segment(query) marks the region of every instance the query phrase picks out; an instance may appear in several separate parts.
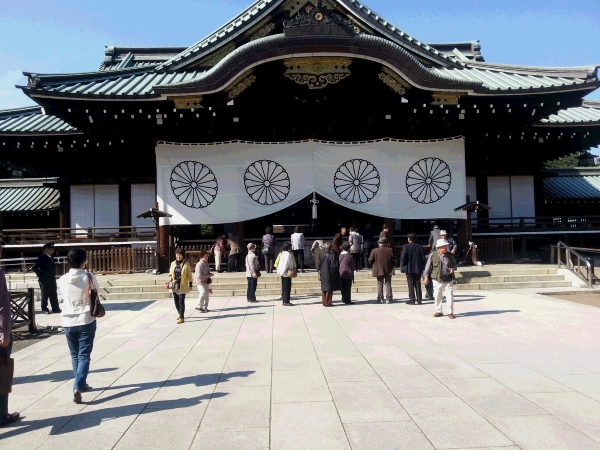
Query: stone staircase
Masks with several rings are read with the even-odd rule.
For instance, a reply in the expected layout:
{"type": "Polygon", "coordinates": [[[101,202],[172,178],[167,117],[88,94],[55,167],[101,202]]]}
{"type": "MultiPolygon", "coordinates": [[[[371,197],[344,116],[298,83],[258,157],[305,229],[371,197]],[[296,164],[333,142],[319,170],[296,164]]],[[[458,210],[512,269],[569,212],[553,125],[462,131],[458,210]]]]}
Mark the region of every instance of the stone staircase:
{"type": "MultiPolygon", "coordinates": [[[[472,291],[483,290],[521,289],[564,288],[572,287],[572,283],[557,273],[557,269],[547,265],[499,265],[482,267],[461,267],[457,273],[457,283],[454,290],[468,290],[472,291]]],[[[165,287],[168,276],[163,274],[157,276],[140,274],[133,275],[99,276],[100,296],[102,300],[118,300],[122,301],[167,299],[173,297],[165,287]]],[[[247,281],[244,273],[235,274],[216,274],[212,286],[213,296],[217,297],[246,296],[247,281]]],[[[292,295],[321,295],[320,284],[314,269],[294,279],[292,285],[292,295]]],[[[280,281],[276,274],[264,274],[258,281],[257,296],[280,296],[280,281]]],[[[376,280],[372,277],[369,270],[356,273],[352,293],[376,293],[376,280]]],[[[393,291],[400,293],[407,292],[406,277],[397,270],[397,275],[392,278],[393,291]]]]}

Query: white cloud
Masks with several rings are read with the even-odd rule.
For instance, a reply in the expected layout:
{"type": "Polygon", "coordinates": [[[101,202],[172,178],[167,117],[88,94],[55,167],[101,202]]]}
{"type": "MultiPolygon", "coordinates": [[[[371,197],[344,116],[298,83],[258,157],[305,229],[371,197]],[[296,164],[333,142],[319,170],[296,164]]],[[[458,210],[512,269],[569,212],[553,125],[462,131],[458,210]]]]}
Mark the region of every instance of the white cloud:
{"type": "Polygon", "coordinates": [[[0,110],[22,107],[33,105],[35,104],[29,97],[25,96],[20,89],[15,88],[15,84],[22,81],[23,76],[20,71],[14,70],[16,71],[10,71],[0,72],[0,110]]]}

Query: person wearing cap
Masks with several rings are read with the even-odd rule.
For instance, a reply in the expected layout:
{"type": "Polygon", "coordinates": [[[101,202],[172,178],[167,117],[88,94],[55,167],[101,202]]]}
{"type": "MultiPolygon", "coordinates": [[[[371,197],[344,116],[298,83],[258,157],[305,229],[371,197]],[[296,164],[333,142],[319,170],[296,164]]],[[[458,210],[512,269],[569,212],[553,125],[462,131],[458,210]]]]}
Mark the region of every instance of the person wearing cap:
{"type": "Polygon", "coordinates": [[[394,260],[393,249],[389,247],[387,239],[381,237],[378,241],[378,248],[373,249],[369,258],[369,263],[372,267],[372,276],[377,278],[378,291],[377,298],[377,303],[384,303],[384,295],[383,293],[385,285],[385,293],[386,303],[392,303],[393,295],[392,291],[391,280],[394,268],[394,260]]]}
{"type": "Polygon", "coordinates": [[[437,251],[430,253],[423,275],[426,285],[432,284],[433,286],[436,312],[433,317],[443,317],[442,306],[442,302],[445,290],[446,302],[446,308],[449,319],[454,319],[453,308],[453,291],[456,263],[454,256],[448,251],[449,243],[444,239],[439,239],[436,243],[437,251]]]}
{"type": "Polygon", "coordinates": [[[252,243],[247,245],[248,253],[245,260],[246,275],[248,284],[247,291],[247,301],[250,303],[257,303],[256,297],[257,281],[260,276],[260,264],[257,256],[255,253],[256,245],[252,243]]]}
{"type": "MultiPolygon", "coordinates": [[[[430,254],[436,251],[436,242],[441,238],[440,233],[440,229],[438,225],[434,225],[433,229],[430,234],[429,241],[430,250],[430,254]]],[[[426,298],[430,300],[434,299],[433,285],[431,283],[426,285],[426,298]]]]}
{"type": "Polygon", "coordinates": [[[54,243],[46,243],[43,247],[43,252],[34,264],[32,270],[38,276],[41,292],[41,308],[44,314],[61,313],[58,301],[56,277],[56,265],[53,257],[54,251],[54,243]],[[48,300],[50,300],[51,312],[48,308],[48,300]]]}
{"type": "Polygon", "coordinates": [[[440,233],[440,237],[441,239],[445,239],[449,244],[448,250],[452,255],[456,255],[457,249],[457,244],[455,240],[451,237],[448,237],[448,234],[446,230],[441,230],[440,233]]]}

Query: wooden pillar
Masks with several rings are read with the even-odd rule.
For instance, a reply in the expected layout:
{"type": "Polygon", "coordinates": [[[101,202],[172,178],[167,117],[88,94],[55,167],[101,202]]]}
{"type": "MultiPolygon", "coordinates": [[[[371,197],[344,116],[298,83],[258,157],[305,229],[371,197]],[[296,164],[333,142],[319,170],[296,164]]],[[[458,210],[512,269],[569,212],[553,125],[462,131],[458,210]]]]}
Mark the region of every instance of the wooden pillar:
{"type": "Polygon", "coordinates": [[[70,228],[70,205],[70,185],[66,184],[60,184],[56,186],[60,193],[59,219],[59,228],[70,228]]]}
{"type": "MultiPolygon", "coordinates": [[[[481,174],[476,176],[476,192],[477,198],[475,199],[484,204],[489,204],[488,195],[488,179],[486,174],[481,174]]],[[[478,219],[485,219],[489,218],[489,211],[483,210],[477,212],[478,219]]],[[[480,221],[478,221],[477,224],[487,226],[487,224],[480,221]]]]}
{"type": "Polygon", "coordinates": [[[119,225],[123,227],[128,227],[132,225],[131,218],[131,184],[128,182],[119,183],[119,225]]]}
{"type": "Polygon", "coordinates": [[[168,266],[170,259],[170,254],[171,252],[169,242],[170,242],[169,225],[163,225],[159,227],[159,232],[157,238],[157,249],[159,262],[158,266],[160,272],[165,272],[168,270],[168,266]]]}

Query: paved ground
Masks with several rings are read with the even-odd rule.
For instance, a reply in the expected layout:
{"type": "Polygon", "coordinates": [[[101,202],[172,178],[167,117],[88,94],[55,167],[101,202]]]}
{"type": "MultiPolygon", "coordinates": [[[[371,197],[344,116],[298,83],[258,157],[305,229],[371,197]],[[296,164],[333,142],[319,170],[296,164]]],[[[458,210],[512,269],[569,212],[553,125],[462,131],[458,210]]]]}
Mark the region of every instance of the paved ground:
{"type": "MultiPolygon", "coordinates": [[[[355,305],[324,309],[314,297],[300,299],[298,307],[281,307],[278,302],[264,301],[250,308],[244,299],[211,299],[211,313],[202,316],[193,310],[193,301],[188,302],[189,319],[177,327],[172,302],[110,303],[108,315],[100,321],[89,382],[95,389],[84,395],[84,405],[73,404],[70,361],[64,336],[54,336],[14,354],[16,361],[16,382],[10,400],[11,410],[21,411],[25,419],[11,427],[0,429],[1,449],[155,449],[410,449],[600,449],[600,309],[523,292],[506,292],[460,293],[456,306],[457,319],[433,318],[433,306],[376,305],[361,296],[355,305]]],[[[59,318],[40,316],[50,326],[59,318]]]]}

